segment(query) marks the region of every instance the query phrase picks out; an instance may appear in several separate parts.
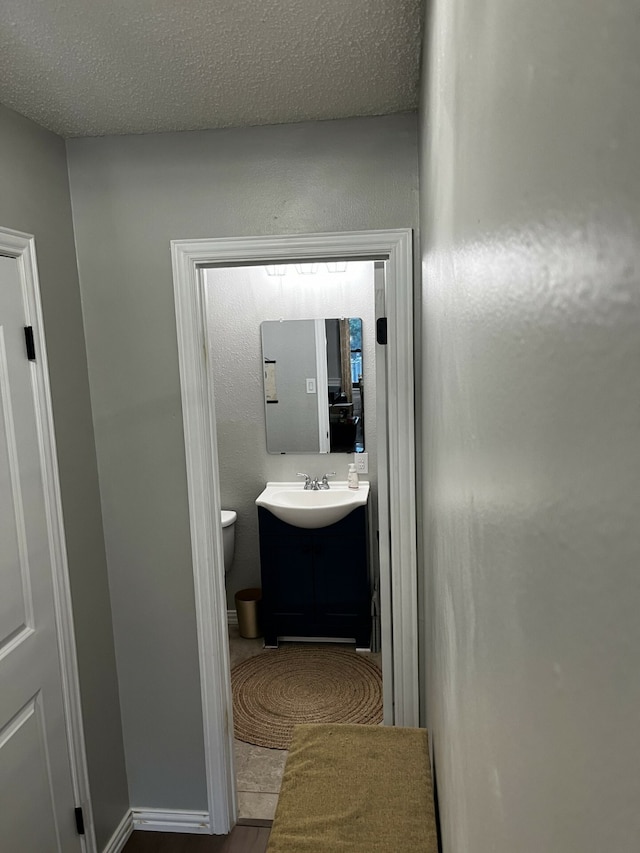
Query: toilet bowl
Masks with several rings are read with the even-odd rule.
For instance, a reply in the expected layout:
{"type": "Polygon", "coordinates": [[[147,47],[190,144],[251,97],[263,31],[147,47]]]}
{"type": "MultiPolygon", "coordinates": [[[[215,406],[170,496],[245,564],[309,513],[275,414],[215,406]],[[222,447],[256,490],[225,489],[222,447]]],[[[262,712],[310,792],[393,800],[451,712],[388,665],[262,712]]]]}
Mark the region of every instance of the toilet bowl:
{"type": "Polygon", "coordinates": [[[237,517],[236,511],[222,509],[221,512],[221,520],[223,536],[224,563],[225,575],[229,572],[233,561],[235,546],[235,524],[237,517]]]}

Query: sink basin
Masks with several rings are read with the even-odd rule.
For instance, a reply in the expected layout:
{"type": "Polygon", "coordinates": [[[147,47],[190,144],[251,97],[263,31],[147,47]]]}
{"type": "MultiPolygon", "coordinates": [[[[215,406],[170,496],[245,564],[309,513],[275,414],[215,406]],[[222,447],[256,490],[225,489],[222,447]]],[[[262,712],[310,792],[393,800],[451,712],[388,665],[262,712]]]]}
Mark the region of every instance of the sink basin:
{"type": "Polygon", "coordinates": [[[345,517],[357,507],[367,504],[369,489],[369,482],[360,482],[360,488],[356,490],[349,489],[345,482],[331,482],[329,490],[305,490],[302,482],[270,482],[256,500],[256,505],[266,508],[282,521],[297,527],[312,529],[324,527],[335,523],[345,517]]]}

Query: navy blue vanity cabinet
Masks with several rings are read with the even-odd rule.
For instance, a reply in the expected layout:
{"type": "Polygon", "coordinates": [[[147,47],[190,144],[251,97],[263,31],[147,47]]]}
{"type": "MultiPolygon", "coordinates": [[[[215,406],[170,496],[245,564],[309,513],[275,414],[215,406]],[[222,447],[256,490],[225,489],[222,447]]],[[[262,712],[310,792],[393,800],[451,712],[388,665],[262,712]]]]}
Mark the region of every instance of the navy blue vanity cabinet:
{"type": "Polygon", "coordinates": [[[298,528],[281,521],[264,507],[258,507],[262,588],[261,616],[266,646],[277,646],[277,636],[354,638],[358,647],[369,647],[371,626],[368,558],[367,507],[358,507],[342,520],[327,527],[316,529],[298,528]]]}

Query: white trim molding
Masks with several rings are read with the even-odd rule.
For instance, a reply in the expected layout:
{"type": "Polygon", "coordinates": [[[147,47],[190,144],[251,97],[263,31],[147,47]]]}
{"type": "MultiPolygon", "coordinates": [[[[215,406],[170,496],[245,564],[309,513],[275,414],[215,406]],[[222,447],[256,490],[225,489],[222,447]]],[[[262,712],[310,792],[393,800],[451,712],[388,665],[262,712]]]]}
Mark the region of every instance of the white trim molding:
{"type": "Polygon", "coordinates": [[[62,687],[73,790],[77,806],[82,806],[86,833],[80,840],[86,853],[96,853],[96,843],[85,747],[67,557],[48,367],[42,310],[41,306],[34,235],[0,227],[0,254],[16,259],[25,311],[25,323],[33,327],[38,354],[37,359],[31,363],[32,388],[42,469],[49,547],[51,557],[55,612],[62,680],[62,687]]]}
{"type": "Polygon", "coordinates": [[[134,830],[199,834],[212,834],[208,812],[201,811],[179,810],[172,811],[151,808],[147,809],[134,808],[131,812],[134,830]]]}
{"type": "Polygon", "coordinates": [[[227,834],[235,821],[237,810],[233,762],[233,732],[222,536],[219,525],[211,525],[211,518],[220,518],[220,501],[214,391],[207,360],[203,267],[215,265],[264,264],[301,260],[384,260],[386,272],[386,302],[389,344],[387,351],[390,537],[392,576],[389,595],[392,620],[393,723],[400,725],[418,726],[417,568],[415,488],[415,439],[413,349],[413,281],[412,230],[397,230],[171,241],[171,246],[188,488],[204,729],[206,774],[211,832],[227,834]]]}
{"type": "Polygon", "coordinates": [[[103,849],[103,853],[121,853],[134,828],[132,813],[130,808],[125,814],[118,826],[103,849]]]}
{"type": "Polygon", "coordinates": [[[102,853],[120,853],[134,830],[143,831],[186,833],[193,834],[211,834],[209,813],[202,811],[178,810],[169,810],[150,808],[134,808],[128,810],[103,849],[102,853]]]}

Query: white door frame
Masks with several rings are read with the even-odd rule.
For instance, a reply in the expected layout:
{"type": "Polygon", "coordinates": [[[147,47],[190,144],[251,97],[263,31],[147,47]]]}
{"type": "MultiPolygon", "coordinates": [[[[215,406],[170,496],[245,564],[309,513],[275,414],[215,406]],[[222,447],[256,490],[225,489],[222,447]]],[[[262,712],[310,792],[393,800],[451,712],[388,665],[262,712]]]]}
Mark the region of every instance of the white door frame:
{"type": "Polygon", "coordinates": [[[176,240],[171,243],[185,445],[202,698],[208,802],[211,831],[219,835],[228,832],[236,820],[236,797],[233,767],[233,729],[222,539],[219,525],[211,523],[221,513],[214,402],[207,361],[203,266],[280,263],[284,260],[385,259],[387,279],[386,307],[389,335],[387,358],[389,425],[389,488],[392,578],[380,578],[391,601],[392,623],[394,724],[418,726],[417,572],[415,490],[414,380],[413,365],[413,278],[412,233],[410,229],[377,231],[189,240],[176,240]]]}
{"type": "Polygon", "coordinates": [[[81,837],[82,848],[88,853],[97,853],[85,747],[68,567],[48,368],[39,286],[34,236],[0,226],[0,255],[16,259],[25,313],[25,324],[33,326],[37,360],[30,362],[33,398],[41,461],[49,548],[53,581],[55,615],[61,671],[63,696],[73,790],[77,806],[82,807],[86,834],[81,837]]]}

